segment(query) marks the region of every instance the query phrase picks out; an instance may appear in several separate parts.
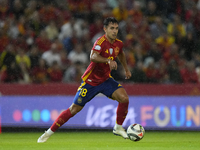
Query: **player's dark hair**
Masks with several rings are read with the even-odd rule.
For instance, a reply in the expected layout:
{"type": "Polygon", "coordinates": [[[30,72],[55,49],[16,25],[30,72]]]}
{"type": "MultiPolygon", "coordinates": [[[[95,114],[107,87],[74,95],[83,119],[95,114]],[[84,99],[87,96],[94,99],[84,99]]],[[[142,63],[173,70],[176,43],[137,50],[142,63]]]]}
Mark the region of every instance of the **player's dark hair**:
{"type": "Polygon", "coordinates": [[[108,23],[115,23],[119,24],[119,23],[116,18],[112,17],[109,17],[105,19],[103,23],[104,27],[106,27],[110,24],[108,23]]]}

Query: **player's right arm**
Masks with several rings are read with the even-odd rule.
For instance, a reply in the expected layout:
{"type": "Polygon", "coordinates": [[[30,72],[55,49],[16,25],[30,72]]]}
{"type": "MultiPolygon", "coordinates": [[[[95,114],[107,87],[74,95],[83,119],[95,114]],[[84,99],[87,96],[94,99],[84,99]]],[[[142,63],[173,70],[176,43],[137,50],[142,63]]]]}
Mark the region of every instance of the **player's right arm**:
{"type": "Polygon", "coordinates": [[[116,61],[114,61],[110,59],[103,57],[99,54],[99,52],[92,50],[91,49],[90,60],[91,61],[97,63],[108,63],[110,68],[110,70],[117,70],[117,65],[116,61]]]}

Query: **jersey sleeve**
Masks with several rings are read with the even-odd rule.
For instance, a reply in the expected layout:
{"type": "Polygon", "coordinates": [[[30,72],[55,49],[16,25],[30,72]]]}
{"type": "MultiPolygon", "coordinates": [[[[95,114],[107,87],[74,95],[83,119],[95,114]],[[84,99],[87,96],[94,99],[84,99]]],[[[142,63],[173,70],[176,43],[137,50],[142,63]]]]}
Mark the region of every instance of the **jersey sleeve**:
{"type": "Polygon", "coordinates": [[[99,38],[95,41],[95,42],[93,46],[92,50],[97,51],[98,53],[102,53],[101,52],[103,48],[103,42],[105,41],[105,37],[103,36],[99,38]]]}
{"type": "Polygon", "coordinates": [[[97,51],[99,54],[102,50],[102,46],[97,44],[95,41],[95,45],[94,43],[92,50],[97,51]]]}

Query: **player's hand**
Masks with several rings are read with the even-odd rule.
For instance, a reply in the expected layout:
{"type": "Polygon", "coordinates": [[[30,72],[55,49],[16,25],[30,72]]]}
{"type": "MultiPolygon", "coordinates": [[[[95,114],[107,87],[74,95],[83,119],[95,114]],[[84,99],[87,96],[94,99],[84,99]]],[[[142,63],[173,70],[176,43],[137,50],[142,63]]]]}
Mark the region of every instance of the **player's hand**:
{"type": "Polygon", "coordinates": [[[110,60],[109,58],[108,63],[111,71],[112,70],[117,70],[117,65],[116,61],[110,60]]]}
{"type": "Polygon", "coordinates": [[[131,73],[128,69],[126,72],[125,70],[125,79],[130,79],[131,75],[131,73]]]}

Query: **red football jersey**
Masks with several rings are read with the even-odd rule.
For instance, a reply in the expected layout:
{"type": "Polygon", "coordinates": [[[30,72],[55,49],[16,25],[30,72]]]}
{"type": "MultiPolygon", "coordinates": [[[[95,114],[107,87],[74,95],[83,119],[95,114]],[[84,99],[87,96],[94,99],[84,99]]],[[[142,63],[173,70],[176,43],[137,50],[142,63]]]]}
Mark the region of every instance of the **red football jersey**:
{"type": "MultiPolygon", "coordinates": [[[[109,67],[109,64],[105,63],[100,63],[90,62],[90,63],[88,67],[82,77],[83,81],[93,86],[96,86],[102,83],[108,79],[111,75],[110,74],[111,71],[109,67]]],[[[104,35],[97,39],[93,46],[92,50],[96,51],[103,57],[113,60],[115,60],[118,55],[118,54],[122,52],[123,44],[123,42],[117,39],[115,41],[113,44],[110,43],[104,35]]]]}

